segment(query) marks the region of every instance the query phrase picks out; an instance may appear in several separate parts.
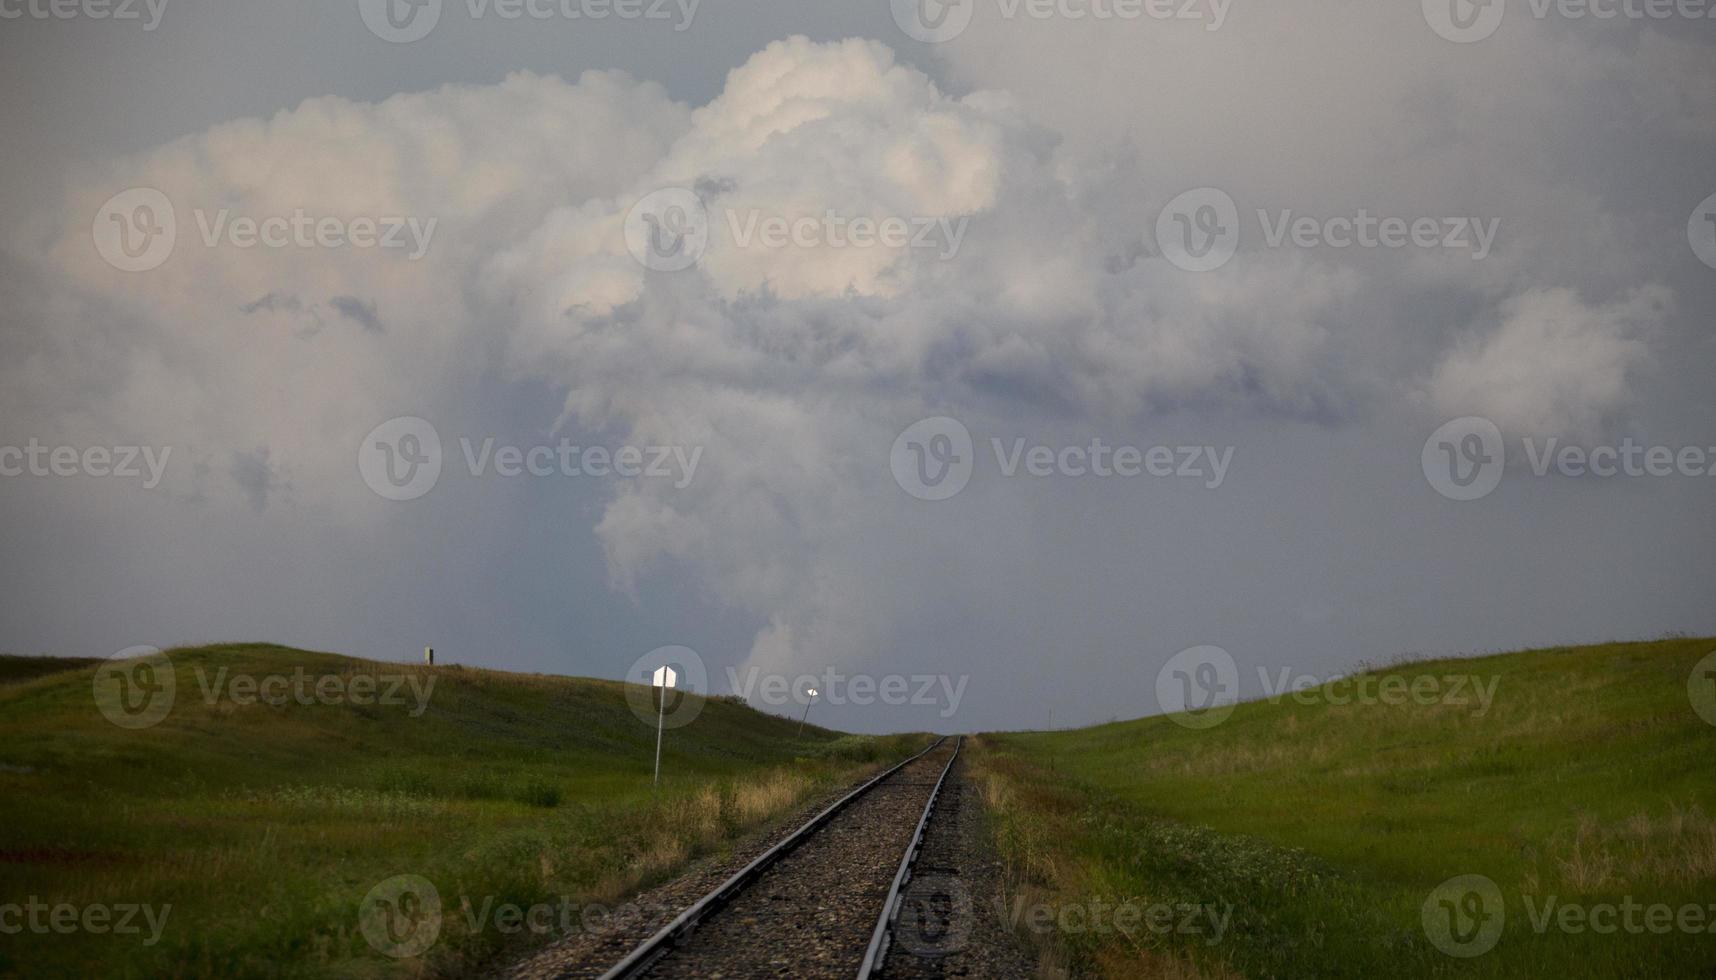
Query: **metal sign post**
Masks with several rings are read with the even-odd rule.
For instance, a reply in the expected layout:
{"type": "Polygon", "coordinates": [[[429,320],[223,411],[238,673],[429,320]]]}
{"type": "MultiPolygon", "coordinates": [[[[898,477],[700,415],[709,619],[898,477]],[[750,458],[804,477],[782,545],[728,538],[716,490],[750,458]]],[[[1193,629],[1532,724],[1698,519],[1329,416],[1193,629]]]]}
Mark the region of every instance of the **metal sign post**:
{"type": "Polygon", "coordinates": [[[804,712],[801,718],[801,724],[798,731],[798,737],[802,737],[803,732],[811,705],[818,694],[817,690],[813,688],[807,689],[808,698],[804,712]]]}
{"type": "Polygon", "coordinates": [[[659,788],[659,780],[663,727],[664,729],[665,705],[667,691],[675,687],[678,673],[670,666],[664,665],[655,670],[652,677],[652,687],[660,689],[660,707],[658,711],[658,735],[656,749],[654,779],[652,786],[652,792],[659,788]]]}

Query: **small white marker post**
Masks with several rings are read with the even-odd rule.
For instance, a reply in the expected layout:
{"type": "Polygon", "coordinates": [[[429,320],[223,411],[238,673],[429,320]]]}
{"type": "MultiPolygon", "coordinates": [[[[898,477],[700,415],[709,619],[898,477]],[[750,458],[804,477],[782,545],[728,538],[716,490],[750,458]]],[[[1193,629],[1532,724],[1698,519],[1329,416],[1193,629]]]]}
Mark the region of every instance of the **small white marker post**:
{"type": "Polygon", "coordinates": [[[665,702],[667,691],[675,687],[678,673],[670,666],[664,665],[655,670],[652,676],[652,687],[661,689],[658,717],[658,737],[656,749],[654,781],[652,785],[652,792],[659,788],[660,763],[665,711],[665,702]]]}
{"type": "Polygon", "coordinates": [[[798,733],[798,737],[802,737],[803,732],[810,707],[818,693],[817,689],[811,688],[807,689],[808,698],[803,716],[801,718],[801,724],[798,733]]]}

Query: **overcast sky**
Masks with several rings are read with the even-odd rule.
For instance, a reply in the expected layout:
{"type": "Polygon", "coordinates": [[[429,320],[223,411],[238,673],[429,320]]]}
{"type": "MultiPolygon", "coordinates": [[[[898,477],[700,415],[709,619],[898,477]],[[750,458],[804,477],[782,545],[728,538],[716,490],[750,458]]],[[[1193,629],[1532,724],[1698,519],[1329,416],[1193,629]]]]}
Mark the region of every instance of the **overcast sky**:
{"type": "Polygon", "coordinates": [[[715,693],[766,675],[946,676],[918,704],[818,704],[816,719],[853,730],[1035,728],[1157,713],[1157,673],[1179,650],[1209,644],[1232,653],[1245,697],[1261,695],[1257,667],[1325,677],[1364,661],[1716,630],[1716,24],[1705,7],[1570,3],[1138,2],[595,0],[262,3],[124,0],[117,20],[97,1],[0,0],[0,650],[102,657],[129,646],[258,639],[390,660],[420,656],[511,669],[621,678],[664,644],[697,650],[715,693]],[[108,474],[133,446],[137,476],[108,474]]]}

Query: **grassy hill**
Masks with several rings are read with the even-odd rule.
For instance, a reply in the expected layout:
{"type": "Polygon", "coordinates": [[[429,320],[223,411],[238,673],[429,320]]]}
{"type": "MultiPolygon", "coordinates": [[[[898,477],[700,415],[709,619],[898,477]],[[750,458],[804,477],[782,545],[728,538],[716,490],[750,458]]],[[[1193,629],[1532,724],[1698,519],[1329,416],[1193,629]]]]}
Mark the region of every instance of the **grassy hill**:
{"type": "Polygon", "coordinates": [[[554,931],[566,925],[559,909],[616,901],[748,828],[779,817],[818,790],[921,742],[910,738],[864,738],[807,727],[716,697],[689,726],[666,732],[661,797],[651,792],[655,728],[636,717],[619,682],[375,662],[248,643],[168,651],[175,689],[170,712],[150,728],[128,729],[108,721],[96,703],[98,661],[52,671],[8,657],[0,677],[0,904],[149,905],[164,924],[122,936],[80,920],[67,932],[53,927],[51,910],[38,912],[44,928],[0,936],[0,974],[27,976],[397,976],[459,972],[496,961],[544,938],[468,919],[461,906],[554,904],[554,931]],[[360,930],[358,910],[372,886],[401,873],[432,881],[446,910],[436,943],[420,958],[395,959],[376,951],[360,930]],[[253,698],[250,677],[278,704],[253,698]]]}
{"type": "Polygon", "coordinates": [[[100,663],[96,658],[58,658],[42,656],[20,656],[0,654],[0,684],[16,682],[50,674],[72,670],[100,663]]]}
{"type": "Polygon", "coordinates": [[[1675,639],[1522,652],[1474,659],[1402,664],[1366,675],[1409,685],[1419,678],[1466,675],[1493,687],[1493,701],[1338,704],[1322,693],[1245,703],[1215,727],[1195,730],[1159,716],[1075,731],[991,736],[978,752],[987,793],[996,806],[1015,897],[1088,916],[1093,900],[1233,907],[1219,941],[1213,925],[1194,932],[1134,930],[1132,936],[1080,927],[1030,930],[1048,958],[1112,976],[1409,976],[1710,977],[1716,970],[1716,729],[1697,716],[1687,686],[1695,664],[1716,648],[1713,639],[1675,639]],[[1433,941],[1425,921],[1447,915],[1450,900],[1468,937],[1494,903],[1471,906],[1467,883],[1431,896],[1443,881],[1469,873],[1491,879],[1505,911],[1495,946],[1474,956],[1451,956],[1433,941]],[[1627,928],[1627,903],[1668,908],[1667,913],[1634,912],[1627,928]]]}

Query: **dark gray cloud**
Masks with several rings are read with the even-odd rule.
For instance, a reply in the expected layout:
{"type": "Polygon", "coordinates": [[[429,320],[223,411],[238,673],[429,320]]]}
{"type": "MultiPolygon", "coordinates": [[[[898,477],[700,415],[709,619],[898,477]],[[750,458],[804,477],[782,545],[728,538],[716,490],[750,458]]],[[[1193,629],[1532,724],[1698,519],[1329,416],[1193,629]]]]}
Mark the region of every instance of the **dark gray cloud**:
{"type": "Polygon", "coordinates": [[[385,329],[377,313],[377,306],[373,301],[367,302],[351,296],[336,296],[330,302],[337,312],[360,325],[366,330],[376,333],[384,333],[385,329]]]}
{"type": "Polygon", "coordinates": [[[234,453],[229,471],[232,479],[253,509],[260,512],[266,508],[270,492],[280,489],[280,483],[270,464],[268,450],[264,447],[245,453],[234,453]]]}
{"type": "Polygon", "coordinates": [[[277,292],[271,292],[239,307],[240,313],[251,314],[259,311],[272,312],[301,313],[305,307],[298,297],[277,292]]]}

